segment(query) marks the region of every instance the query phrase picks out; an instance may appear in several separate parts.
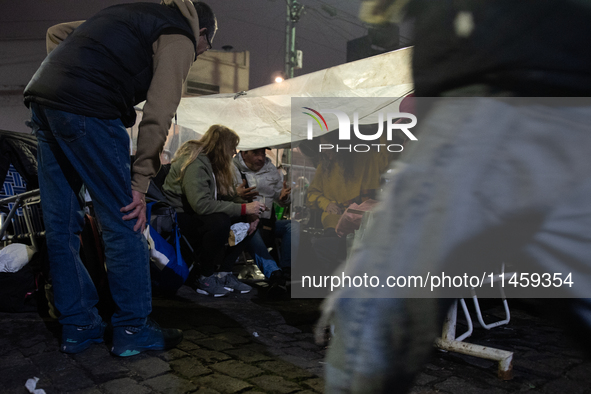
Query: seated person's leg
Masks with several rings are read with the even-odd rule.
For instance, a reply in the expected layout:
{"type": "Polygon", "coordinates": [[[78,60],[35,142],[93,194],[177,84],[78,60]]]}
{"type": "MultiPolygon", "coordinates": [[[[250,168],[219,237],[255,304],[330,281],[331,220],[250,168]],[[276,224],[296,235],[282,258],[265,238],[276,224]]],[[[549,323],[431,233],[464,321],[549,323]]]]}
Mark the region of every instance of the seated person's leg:
{"type": "MultiPolygon", "coordinates": [[[[345,261],[346,257],[346,237],[338,237],[335,232],[334,235],[325,236],[312,239],[312,246],[315,253],[316,260],[313,263],[314,268],[320,271],[319,274],[328,275],[332,273],[337,267],[345,261]]],[[[335,229],[327,229],[327,231],[333,230],[335,229]]]]}
{"type": "Polygon", "coordinates": [[[280,269],[275,261],[269,253],[265,244],[258,230],[242,241],[246,243],[246,251],[254,258],[257,265],[262,271],[266,278],[270,278],[274,272],[280,270],[280,269]]]}
{"type": "Polygon", "coordinates": [[[280,264],[281,268],[286,268],[291,267],[292,260],[297,260],[297,254],[299,246],[300,228],[299,222],[290,220],[278,220],[275,225],[275,235],[281,239],[281,255],[280,264]]]}
{"type": "Polygon", "coordinates": [[[227,214],[219,213],[207,215],[202,215],[179,213],[178,216],[179,225],[182,233],[189,241],[194,250],[196,265],[195,269],[199,270],[198,274],[200,274],[191,285],[201,294],[208,294],[217,297],[227,294],[228,290],[224,289],[223,285],[214,274],[217,266],[222,264],[224,257],[225,245],[227,241],[230,229],[230,220],[227,214]]]}
{"type": "Polygon", "coordinates": [[[252,287],[239,281],[233,273],[233,267],[237,259],[247,245],[248,241],[251,236],[247,236],[243,241],[227,249],[223,258],[223,261],[220,267],[219,271],[216,275],[220,280],[226,290],[237,293],[247,293],[251,291],[252,287]]]}

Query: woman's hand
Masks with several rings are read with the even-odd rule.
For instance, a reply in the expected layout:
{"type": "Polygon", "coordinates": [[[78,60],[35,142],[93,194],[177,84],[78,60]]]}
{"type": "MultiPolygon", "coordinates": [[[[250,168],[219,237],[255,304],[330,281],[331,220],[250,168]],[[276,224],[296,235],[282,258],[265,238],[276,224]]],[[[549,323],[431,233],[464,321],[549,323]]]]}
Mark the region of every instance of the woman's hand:
{"type": "Polygon", "coordinates": [[[260,215],[263,211],[265,209],[264,205],[257,201],[255,201],[246,204],[246,214],[255,215],[260,215]]]}
{"type": "Polygon", "coordinates": [[[343,213],[341,209],[336,203],[332,202],[326,207],[325,212],[332,214],[341,214],[343,213]]]}

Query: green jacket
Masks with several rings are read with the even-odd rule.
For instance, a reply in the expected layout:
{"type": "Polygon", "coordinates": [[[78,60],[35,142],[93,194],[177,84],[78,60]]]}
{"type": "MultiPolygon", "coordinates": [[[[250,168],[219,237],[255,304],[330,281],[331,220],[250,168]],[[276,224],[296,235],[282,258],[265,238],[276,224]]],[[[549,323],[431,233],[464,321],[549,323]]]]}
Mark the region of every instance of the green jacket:
{"type": "Polygon", "coordinates": [[[178,178],[183,164],[182,160],[173,162],[163,185],[163,191],[169,202],[173,206],[177,212],[195,213],[199,215],[204,215],[216,213],[227,213],[231,218],[240,216],[241,212],[241,201],[238,197],[234,199],[239,202],[232,201],[232,196],[221,196],[218,192],[216,200],[216,186],[211,163],[207,156],[200,154],[186,169],[183,179],[179,181],[178,178]]]}

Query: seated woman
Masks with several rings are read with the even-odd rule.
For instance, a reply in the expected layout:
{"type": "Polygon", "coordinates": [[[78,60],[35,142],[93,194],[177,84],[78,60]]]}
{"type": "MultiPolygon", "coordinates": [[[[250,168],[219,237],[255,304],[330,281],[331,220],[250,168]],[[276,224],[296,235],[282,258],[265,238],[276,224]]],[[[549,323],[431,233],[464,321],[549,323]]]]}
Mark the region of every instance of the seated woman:
{"type": "MultiPolygon", "coordinates": [[[[322,210],[321,222],[327,233],[336,236],[335,229],[342,215],[348,206],[355,202],[359,204],[368,199],[374,199],[377,191],[380,187],[381,175],[387,169],[389,157],[383,152],[366,152],[362,153],[342,151],[338,153],[334,150],[323,150],[319,156],[319,163],[314,177],[307,191],[307,205],[312,208],[318,208],[322,210]]],[[[320,144],[338,145],[338,134],[332,133],[320,137],[320,144]]]]}
{"type": "Polygon", "coordinates": [[[237,199],[233,185],[232,159],[240,139],[233,130],[221,125],[215,125],[210,127],[200,140],[191,140],[186,142],[179,148],[174,157],[163,187],[163,191],[172,206],[176,209],[181,232],[189,241],[195,253],[195,261],[200,274],[195,280],[194,287],[198,293],[218,297],[225,295],[230,291],[245,293],[250,291],[251,287],[239,281],[232,273],[233,265],[249,238],[226,250],[231,224],[245,219],[244,214],[256,219],[250,225],[249,234],[256,230],[259,215],[263,208],[259,202],[243,203],[237,199]]]}
{"type": "MultiPolygon", "coordinates": [[[[335,231],[341,217],[349,205],[353,203],[360,204],[367,199],[375,199],[376,193],[380,187],[381,175],[387,168],[389,156],[383,152],[353,152],[329,150],[324,149],[319,156],[319,162],[313,179],[308,189],[306,204],[311,208],[322,210],[321,222],[324,229],[324,237],[311,239],[312,245],[317,261],[316,268],[322,269],[323,273],[329,273],[345,260],[347,242],[345,237],[335,231]]],[[[333,132],[320,137],[319,143],[336,146],[339,142],[337,133],[333,132]]]]}

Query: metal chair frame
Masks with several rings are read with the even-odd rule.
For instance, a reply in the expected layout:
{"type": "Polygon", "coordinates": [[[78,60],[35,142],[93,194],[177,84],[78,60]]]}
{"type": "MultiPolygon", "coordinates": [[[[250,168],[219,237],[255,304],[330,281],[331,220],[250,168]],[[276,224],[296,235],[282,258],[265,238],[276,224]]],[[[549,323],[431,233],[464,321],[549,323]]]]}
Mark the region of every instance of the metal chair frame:
{"type": "MultiPolygon", "coordinates": [[[[434,345],[438,348],[445,351],[451,351],[491,360],[498,362],[498,377],[504,380],[508,380],[512,379],[512,368],[513,352],[498,349],[469,343],[463,341],[471,335],[473,331],[473,325],[471,317],[464,299],[459,299],[467,322],[468,330],[457,337],[456,335],[458,300],[456,299],[451,306],[445,319],[442,331],[442,336],[436,339],[434,345]]],[[[484,321],[476,293],[474,288],[471,288],[472,298],[476,312],[478,321],[482,327],[488,330],[503,325],[508,324],[510,320],[510,311],[502,286],[500,289],[501,297],[505,312],[505,318],[495,322],[487,324],[484,321]]],[[[505,277],[509,277],[514,273],[505,273],[503,263],[501,272],[505,277]]],[[[497,275],[495,281],[499,280],[497,275]]]]}
{"type": "Polygon", "coordinates": [[[31,191],[23,193],[0,200],[0,207],[12,203],[14,204],[6,217],[0,225],[0,242],[5,245],[11,243],[28,239],[33,247],[38,250],[38,239],[45,236],[45,231],[41,215],[40,204],[40,195],[39,188],[31,191]],[[22,208],[24,223],[19,223],[19,216],[16,211],[22,208]],[[7,230],[12,222],[15,232],[14,234],[7,234],[7,230]]]}

